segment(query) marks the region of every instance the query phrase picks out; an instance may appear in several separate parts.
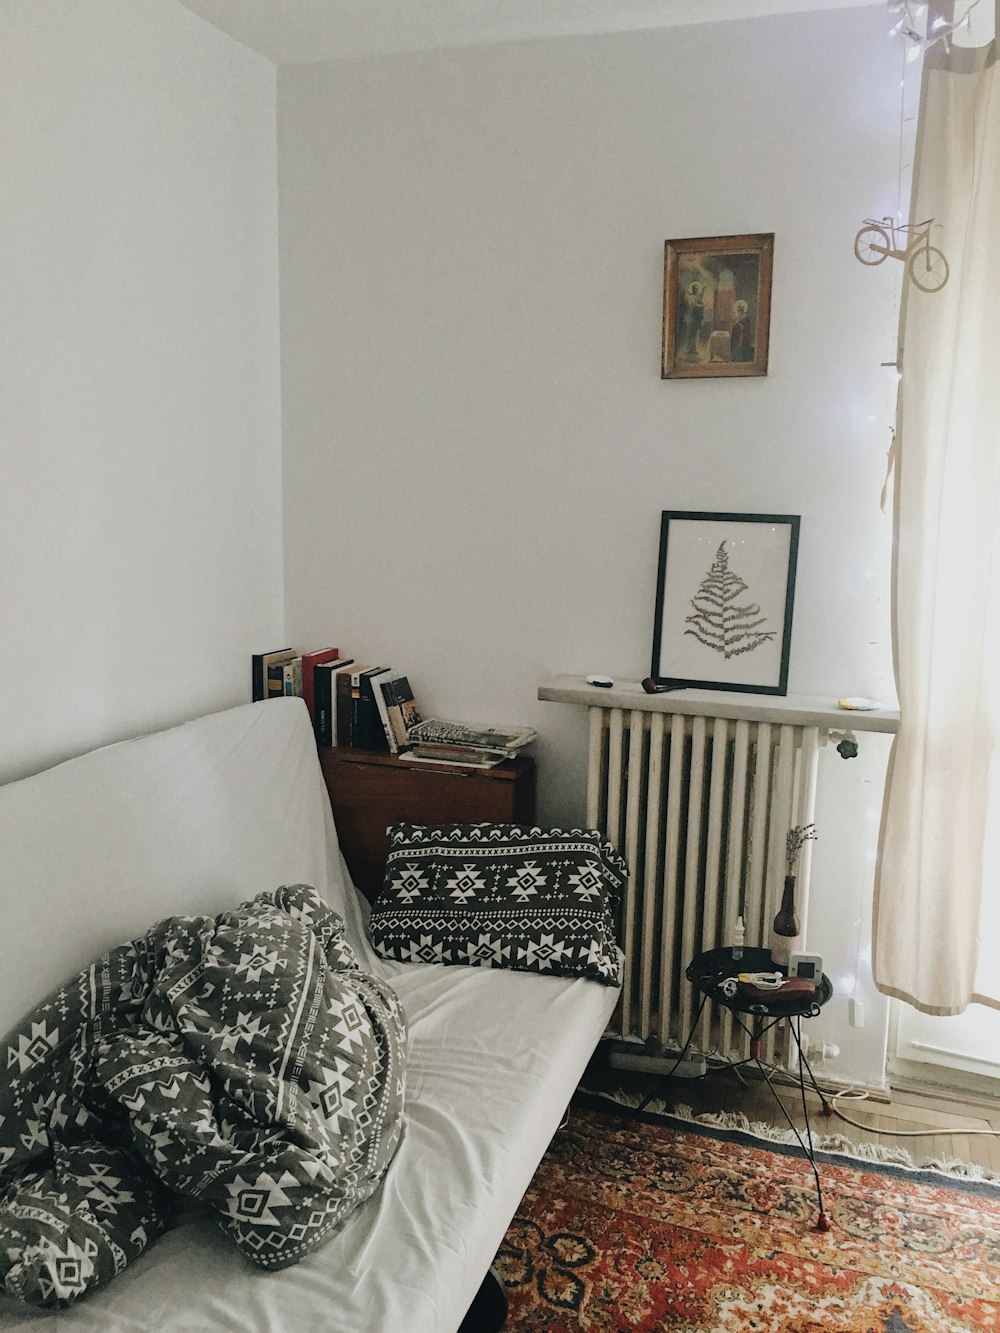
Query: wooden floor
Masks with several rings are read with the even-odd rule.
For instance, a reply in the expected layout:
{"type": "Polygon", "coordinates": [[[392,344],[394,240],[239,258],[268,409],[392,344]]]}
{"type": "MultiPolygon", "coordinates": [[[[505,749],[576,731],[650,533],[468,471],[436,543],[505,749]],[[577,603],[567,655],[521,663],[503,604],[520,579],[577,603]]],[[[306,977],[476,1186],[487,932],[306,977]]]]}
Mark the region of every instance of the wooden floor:
{"type": "MultiPolygon", "coordinates": [[[[844,1114],[870,1128],[863,1129],[844,1122],[839,1115],[823,1117],[815,1093],[807,1093],[810,1122],[814,1133],[839,1133],[854,1142],[874,1142],[887,1147],[903,1148],[918,1163],[930,1158],[958,1159],[1000,1173],[1000,1098],[968,1101],[935,1091],[896,1091],[886,1100],[853,1101],[846,1098],[835,1104],[844,1114]],[[892,1131],[932,1130],[927,1136],[910,1137],[892,1131]],[[975,1134],[976,1130],[996,1130],[995,1134],[975,1134]]],[[[718,1070],[701,1079],[650,1080],[649,1076],[622,1071],[600,1072],[584,1082],[596,1092],[605,1079],[632,1093],[655,1091],[669,1109],[678,1104],[689,1106],[696,1114],[710,1112],[742,1112],[752,1121],[761,1121],[782,1130],[789,1128],[770,1088],[762,1080],[749,1080],[744,1084],[729,1070],[718,1070]]],[[[800,1129],[805,1125],[798,1085],[776,1089],[793,1123],[800,1129]]],[[[821,1087],[825,1086],[820,1069],[816,1071],[821,1087]]]]}

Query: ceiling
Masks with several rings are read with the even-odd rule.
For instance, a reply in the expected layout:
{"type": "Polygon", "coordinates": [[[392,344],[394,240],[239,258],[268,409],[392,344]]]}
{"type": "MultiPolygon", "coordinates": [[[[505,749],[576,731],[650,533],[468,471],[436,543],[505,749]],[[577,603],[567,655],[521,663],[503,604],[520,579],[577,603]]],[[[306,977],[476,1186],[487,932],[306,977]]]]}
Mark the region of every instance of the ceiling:
{"type": "Polygon", "coordinates": [[[859,7],[879,0],[180,0],[189,10],[276,63],[307,63],[361,55],[437,49],[543,37],[647,29],[810,10],[859,7]]]}

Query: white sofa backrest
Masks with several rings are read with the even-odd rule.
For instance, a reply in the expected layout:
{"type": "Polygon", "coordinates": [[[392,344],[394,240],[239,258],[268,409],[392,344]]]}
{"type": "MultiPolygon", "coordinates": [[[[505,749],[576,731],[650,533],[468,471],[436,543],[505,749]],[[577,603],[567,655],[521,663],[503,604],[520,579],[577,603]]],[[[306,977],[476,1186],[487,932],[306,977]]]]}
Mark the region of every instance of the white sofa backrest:
{"type": "Polygon", "coordinates": [[[159,919],[173,914],[216,913],[282,883],[312,883],[356,930],[360,919],[355,892],[346,882],[308,713],[300,699],[282,699],[237,707],[162,732],[106,747],[0,789],[0,1035],[8,1030],[52,990],[113,945],[141,934],[159,919]]]}

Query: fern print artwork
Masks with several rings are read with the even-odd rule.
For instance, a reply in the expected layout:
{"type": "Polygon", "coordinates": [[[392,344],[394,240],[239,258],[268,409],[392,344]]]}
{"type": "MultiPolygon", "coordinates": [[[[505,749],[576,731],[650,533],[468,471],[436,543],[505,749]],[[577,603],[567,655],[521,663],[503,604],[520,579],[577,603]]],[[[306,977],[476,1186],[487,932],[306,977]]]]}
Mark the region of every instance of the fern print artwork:
{"type": "Polygon", "coordinates": [[[655,683],[670,688],[695,688],[786,694],[800,516],[796,515],[663,510],[661,516],[651,675],[655,683]]]}
{"type": "Polygon", "coordinates": [[[724,539],[719,545],[711,567],[691,600],[692,614],[686,615],[684,634],[695,637],[701,644],[723,655],[726,660],[753,651],[774,639],[776,630],[764,628],[769,623],[758,602],[742,599],[749,591],[748,584],[729,566],[729,556],[724,539]]]}

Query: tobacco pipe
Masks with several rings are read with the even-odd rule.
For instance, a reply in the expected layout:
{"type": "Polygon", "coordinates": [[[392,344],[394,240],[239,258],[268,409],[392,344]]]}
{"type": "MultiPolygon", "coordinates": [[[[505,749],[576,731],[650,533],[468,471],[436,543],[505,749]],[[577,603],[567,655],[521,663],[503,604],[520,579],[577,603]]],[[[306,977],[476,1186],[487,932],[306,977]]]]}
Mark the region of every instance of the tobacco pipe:
{"type": "Polygon", "coordinates": [[[641,682],[643,690],[648,694],[654,694],[671,691],[682,687],[664,685],[657,682],[654,677],[649,676],[641,682]]]}

